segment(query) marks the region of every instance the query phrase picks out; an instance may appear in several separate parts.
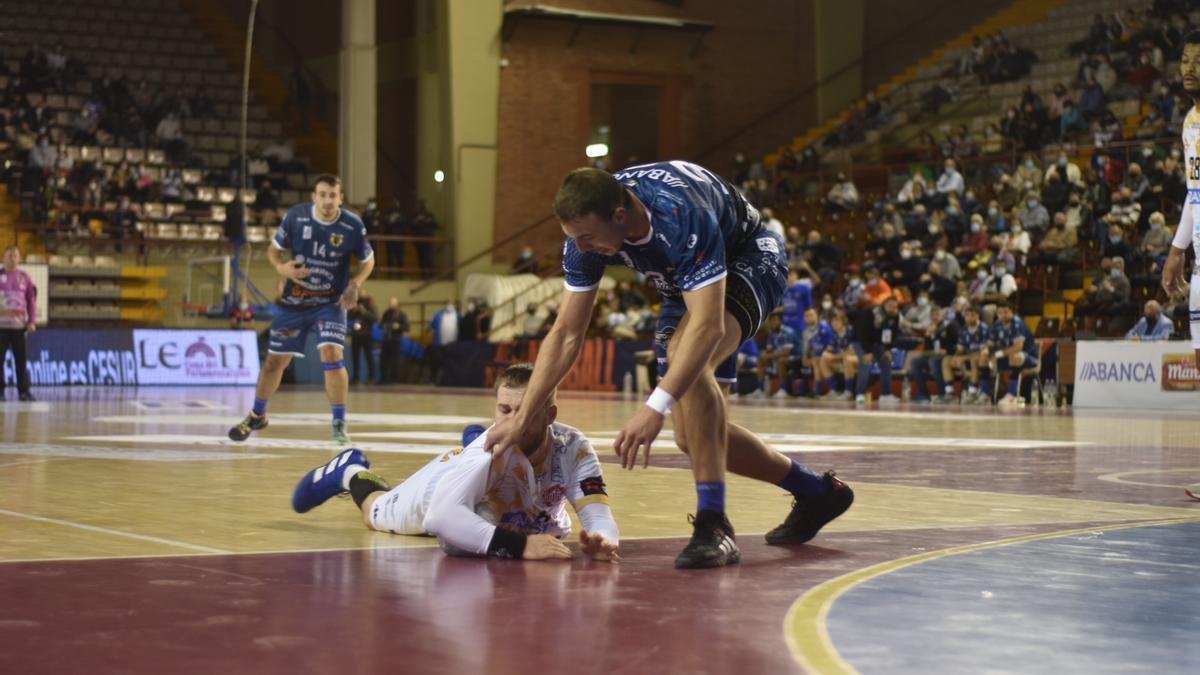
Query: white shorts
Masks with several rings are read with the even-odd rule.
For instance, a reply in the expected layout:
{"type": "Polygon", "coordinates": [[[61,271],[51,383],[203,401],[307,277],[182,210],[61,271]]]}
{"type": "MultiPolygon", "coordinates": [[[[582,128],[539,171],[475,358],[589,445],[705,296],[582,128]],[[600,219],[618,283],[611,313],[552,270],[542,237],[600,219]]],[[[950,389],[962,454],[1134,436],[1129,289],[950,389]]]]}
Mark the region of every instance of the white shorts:
{"type": "Polygon", "coordinates": [[[1193,349],[1200,350],[1200,273],[1194,272],[1191,278],[1189,294],[1189,311],[1191,340],[1193,349]]]}
{"type": "Polygon", "coordinates": [[[370,522],[373,529],[406,535],[419,535],[426,534],[423,523],[433,491],[437,484],[437,480],[421,480],[419,476],[414,476],[377,498],[371,506],[370,522]]]}

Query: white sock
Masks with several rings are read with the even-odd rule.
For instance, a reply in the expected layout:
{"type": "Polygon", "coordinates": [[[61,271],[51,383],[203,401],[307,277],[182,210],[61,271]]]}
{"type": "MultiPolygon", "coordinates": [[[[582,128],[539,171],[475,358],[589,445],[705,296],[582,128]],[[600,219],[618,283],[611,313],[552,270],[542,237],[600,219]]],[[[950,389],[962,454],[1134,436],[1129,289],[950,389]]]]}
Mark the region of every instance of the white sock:
{"type": "Polygon", "coordinates": [[[349,484],[351,479],[360,472],[367,471],[367,467],[358,464],[354,464],[346,467],[344,471],[342,482],[342,489],[349,491],[349,484]]]}

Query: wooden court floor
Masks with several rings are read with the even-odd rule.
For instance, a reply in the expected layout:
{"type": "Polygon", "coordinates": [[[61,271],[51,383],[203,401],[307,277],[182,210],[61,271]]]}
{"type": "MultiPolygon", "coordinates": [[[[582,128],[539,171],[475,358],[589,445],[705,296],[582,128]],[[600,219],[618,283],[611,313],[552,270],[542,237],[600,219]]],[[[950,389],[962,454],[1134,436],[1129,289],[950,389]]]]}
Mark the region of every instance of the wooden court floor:
{"type": "MultiPolygon", "coordinates": [[[[290,490],[303,473],[332,455],[324,393],[316,389],[285,389],[270,403],[271,427],[242,445],[224,438],[254,398],[252,388],[75,389],[37,390],[38,403],[0,402],[0,673],[532,672],[555,668],[587,673],[990,672],[1183,672],[1200,661],[1200,503],[1187,499],[1181,486],[1200,481],[1200,415],[1138,411],[1010,410],[904,405],[880,409],[794,401],[733,402],[731,417],[818,471],[832,468],[857,491],[854,507],[805,547],[768,547],[761,535],[784,518],[791,501],[779,488],[732,477],[729,508],[743,554],[743,564],[721,570],[677,571],[670,564],[686,540],[695,497],[685,457],[661,438],[649,469],[629,472],[606,464],[610,496],[622,534],[622,564],[447,559],[430,539],[366,531],[351,501],[337,499],[302,517],[290,511],[290,490]]],[[[357,388],[349,404],[350,433],[381,474],[398,480],[457,443],[462,426],[490,418],[491,392],[405,388],[357,388]]],[[[559,420],[587,431],[607,462],[614,434],[641,402],[632,396],[562,393],[559,420]]]]}

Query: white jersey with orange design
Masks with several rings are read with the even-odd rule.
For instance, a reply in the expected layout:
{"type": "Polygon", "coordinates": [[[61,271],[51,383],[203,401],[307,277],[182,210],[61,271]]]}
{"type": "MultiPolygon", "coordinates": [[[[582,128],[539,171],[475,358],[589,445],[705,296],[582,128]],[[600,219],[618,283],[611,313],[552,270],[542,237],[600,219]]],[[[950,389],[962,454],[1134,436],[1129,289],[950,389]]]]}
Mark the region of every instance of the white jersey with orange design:
{"type": "Polygon", "coordinates": [[[563,539],[571,533],[571,521],[565,507],[569,501],[586,531],[601,534],[612,543],[619,543],[619,533],[611,512],[599,459],[587,438],[576,428],[556,422],[549,427],[550,446],[535,468],[524,454],[513,450],[495,456],[485,451],[488,433],[484,432],[465,448],[450,451],[432,460],[400,485],[381,496],[373,504],[369,516],[374,529],[403,534],[435,534],[449,550],[485,555],[497,527],[523,534],[550,534],[563,539]]]}
{"type": "MultiPolygon", "coordinates": [[[[1176,233],[1173,242],[1175,248],[1186,250],[1190,245],[1197,254],[1196,259],[1200,262],[1200,213],[1196,212],[1200,209],[1200,112],[1194,107],[1189,110],[1182,127],[1182,138],[1183,152],[1186,163],[1185,171],[1186,175],[1187,194],[1176,233]]],[[[1191,278],[1189,298],[1190,322],[1193,348],[1200,349],[1200,275],[1194,270],[1191,278]]]]}

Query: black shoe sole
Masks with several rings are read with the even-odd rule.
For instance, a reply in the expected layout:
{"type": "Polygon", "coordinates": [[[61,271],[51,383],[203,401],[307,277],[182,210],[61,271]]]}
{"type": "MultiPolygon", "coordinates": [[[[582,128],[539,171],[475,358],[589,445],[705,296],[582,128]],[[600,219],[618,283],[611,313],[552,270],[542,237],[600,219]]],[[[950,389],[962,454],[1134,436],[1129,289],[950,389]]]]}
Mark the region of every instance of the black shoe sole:
{"type": "MultiPolygon", "coordinates": [[[[765,540],[768,545],[800,545],[812,540],[825,526],[845,513],[854,502],[854,494],[851,490],[849,493],[850,497],[843,507],[831,516],[814,531],[806,537],[796,536],[786,530],[781,526],[769,532],[765,535],[765,540]],[[777,535],[775,533],[780,530],[784,530],[781,534],[777,535]]],[[[843,489],[849,490],[849,487],[843,489]]]]}
{"type": "Polygon", "coordinates": [[[677,556],[674,565],[676,569],[709,569],[723,567],[729,565],[740,563],[740,551],[730,554],[715,558],[711,558],[693,561],[689,560],[683,560],[677,556]]]}

